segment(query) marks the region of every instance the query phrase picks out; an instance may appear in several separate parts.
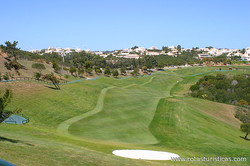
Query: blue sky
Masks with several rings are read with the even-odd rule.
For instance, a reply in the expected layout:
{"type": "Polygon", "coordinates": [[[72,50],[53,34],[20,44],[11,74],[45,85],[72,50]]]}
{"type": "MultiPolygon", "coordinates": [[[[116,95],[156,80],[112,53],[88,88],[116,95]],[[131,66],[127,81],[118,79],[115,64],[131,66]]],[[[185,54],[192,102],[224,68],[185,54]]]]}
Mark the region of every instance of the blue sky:
{"type": "Polygon", "coordinates": [[[1,17],[0,28],[0,45],[7,41],[11,41],[15,40],[19,41],[19,47],[25,50],[46,48],[50,46],[63,48],[67,47],[74,48],[78,47],[83,49],[100,50],[112,50],[116,49],[129,48],[135,45],[146,47],[154,46],[161,47],[164,45],[168,46],[181,44],[184,48],[212,46],[219,48],[241,48],[250,47],[250,0],[143,0],[43,0],[0,0],[1,8],[0,13],[1,17]]]}

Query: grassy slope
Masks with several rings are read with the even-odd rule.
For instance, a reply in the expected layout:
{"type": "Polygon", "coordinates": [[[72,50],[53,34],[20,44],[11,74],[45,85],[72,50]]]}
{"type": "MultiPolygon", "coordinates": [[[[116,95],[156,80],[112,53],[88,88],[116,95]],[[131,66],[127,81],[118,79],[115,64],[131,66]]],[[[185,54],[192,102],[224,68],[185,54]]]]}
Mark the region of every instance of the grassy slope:
{"type": "MultiPolygon", "coordinates": [[[[232,117],[233,107],[228,105],[183,96],[190,84],[194,83],[202,75],[191,77],[183,77],[160,74],[153,76],[156,78],[149,77],[128,79],[122,80],[103,78],[93,81],[86,81],[78,82],[73,84],[63,85],[61,91],[52,90],[39,84],[31,83],[10,83],[15,90],[14,99],[9,108],[20,106],[24,109],[23,113],[31,118],[31,122],[25,125],[11,125],[1,124],[0,147],[1,145],[0,158],[4,159],[19,165],[138,165],[193,164],[216,164],[220,165],[229,163],[190,163],[163,161],[165,162],[133,160],[117,157],[111,155],[112,150],[117,149],[153,149],[174,152],[184,157],[189,156],[215,156],[219,155],[228,156],[249,156],[249,143],[238,136],[244,135],[239,130],[239,121],[232,117]],[[111,86],[117,86],[108,91],[104,101],[104,109],[99,113],[85,119],[78,121],[70,126],[70,133],[80,138],[78,139],[72,138],[56,133],[57,126],[66,120],[84,113],[93,110],[96,104],[98,96],[102,89],[111,86]],[[13,139],[8,141],[4,138],[13,139]],[[175,84],[178,79],[179,83],[175,84]]],[[[171,71],[166,71],[167,74],[178,75],[189,75],[213,70],[215,68],[190,68],[171,71]]],[[[240,70],[231,72],[233,74],[244,72],[240,70]]],[[[245,163],[230,163],[233,164],[247,164],[245,163]]],[[[2,82],[0,86],[4,86],[2,82]]]]}
{"type": "MultiPolygon", "coordinates": [[[[23,77],[31,77],[33,76],[35,72],[39,72],[37,70],[32,68],[32,64],[36,62],[24,60],[18,60],[19,63],[26,67],[26,69],[21,69],[19,70],[21,74],[20,76],[23,77]]],[[[6,61],[1,55],[0,57],[0,70],[2,74],[6,74],[4,73],[9,72],[12,74],[14,74],[14,76],[19,77],[13,68],[12,70],[7,70],[4,65],[5,60],[7,63],[7,59],[6,61]]],[[[54,71],[52,67],[52,65],[46,64],[44,64],[46,68],[46,69],[41,72],[44,74],[50,73],[54,71]]]]}

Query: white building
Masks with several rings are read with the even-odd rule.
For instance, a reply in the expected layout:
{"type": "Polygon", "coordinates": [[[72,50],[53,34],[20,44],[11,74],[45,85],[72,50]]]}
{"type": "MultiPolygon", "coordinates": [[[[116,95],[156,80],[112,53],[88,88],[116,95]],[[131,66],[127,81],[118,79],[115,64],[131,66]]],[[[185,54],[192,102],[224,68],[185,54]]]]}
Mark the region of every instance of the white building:
{"type": "Polygon", "coordinates": [[[134,51],[138,53],[143,53],[147,50],[143,47],[139,47],[134,50],[134,51]]]}
{"type": "Polygon", "coordinates": [[[241,56],[242,60],[249,61],[250,61],[250,47],[249,47],[247,48],[246,48],[245,52],[246,53],[241,56]]]}
{"type": "Polygon", "coordinates": [[[60,54],[64,52],[65,51],[61,48],[55,48],[55,51],[53,52],[56,52],[60,54]]]}
{"type": "Polygon", "coordinates": [[[137,54],[127,54],[129,55],[125,55],[124,58],[130,58],[139,59],[139,55],[137,54]]]}
{"type": "Polygon", "coordinates": [[[167,54],[168,56],[177,57],[177,54],[172,52],[168,52],[167,54]]]}
{"type": "Polygon", "coordinates": [[[158,50],[158,48],[154,46],[150,47],[149,46],[148,50],[158,50]]]}
{"type": "Polygon", "coordinates": [[[75,48],[75,52],[82,52],[82,49],[80,48],[75,48]]]}
{"type": "Polygon", "coordinates": [[[52,53],[53,53],[54,49],[50,47],[47,49],[45,49],[45,53],[49,53],[47,54],[52,53]]]}
{"type": "Polygon", "coordinates": [[[208,54],[198,54],[199,59],[207,58],[211,58],[214,57],[208,54]]]}
{"type": "Polygon", "coordinates": [[[104,53],[100,51],[95,51],[91,53],[98,55],[102,55],[104,53]]]}
{"type": "Polygon", "coordinates": [[[92,50],[89,49],[84,50],[86,53],[88,53],[92,50]]]}
{"type": "Polygon", "coordinates": [[[160,52],[148,51],[146,51],[146,55],[155,56],[160,55],[160,52]]]}
{"type": "Polygon", "coordinates": [[[176,49],[176,46],[170,46],[167,48],[172,49],[176,49]]]}
{"type": "Polygon", "coordinates": [[[133,51],[132,49],[124,49],[121,51],[121,55],[127,55],[133,51]]]}
{"type": "Polygon", "coordinates": [[[40,53],[42,51],[38,50],[31,50],[28,52],[35,53],[40,53]]]}
{"type": "Polygon", "coordinates": [[[105,58],[109,55],[105,54],[100,54],[102,55],[98,55],[104,58],[105,58]]]}
{"type": "Polygon", "coordinates": [[[64,48],[65,51],[71,51],[71,48],[64,48]]]}

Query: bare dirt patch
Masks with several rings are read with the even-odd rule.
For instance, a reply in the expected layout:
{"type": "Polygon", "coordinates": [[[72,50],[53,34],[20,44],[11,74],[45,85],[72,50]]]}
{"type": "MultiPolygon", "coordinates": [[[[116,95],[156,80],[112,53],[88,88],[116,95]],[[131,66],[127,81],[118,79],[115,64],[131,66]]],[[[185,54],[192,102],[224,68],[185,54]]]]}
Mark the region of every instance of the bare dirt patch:
{"type": "Polygon", "coordinates": [[[168,101],[175,102],[179,102],[181,100],[174,98],[167,98],[168,101]]]}

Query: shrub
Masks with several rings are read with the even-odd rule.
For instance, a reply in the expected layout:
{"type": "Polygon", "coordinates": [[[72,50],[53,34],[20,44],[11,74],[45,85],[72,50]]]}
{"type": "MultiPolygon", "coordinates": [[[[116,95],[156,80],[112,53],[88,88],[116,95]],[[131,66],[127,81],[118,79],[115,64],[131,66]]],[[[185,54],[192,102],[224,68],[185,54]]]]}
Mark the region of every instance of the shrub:
{"type": "Polygon", "coordinates": [[[3,79],[5,80],[9,80],[9,78],[8,73],[7,75],[3,75],[3,79]]]}
{"type": "Polygon", "coordinates": [[[245,136],[244,138],[247,139],[247,137],[250,132],[250,123],[243,123],[243,125],[242,123],[240,127],[241,131],[242,131],[247,134],[245,136]]]}
{"type": "Polygon", "coordinates": [[[7,70],[11,70],[11,67],[9,63],[5,61],[4,64],[7,70]]]}
{"type": "Polygon", "coordinates": [[[20,68],[22,67],[20,63],[12,61],[8,64],[12,67],[10,68],[14,68],[16,70],[22,69],[20,68]]]}
{"type": "Polygon", "coordinates": [[[37,72],[34,74],[34,76],[38,81],[41,77],[41,73],[37,72]]]}
{"type": "Polygon", "coordinates": [[[43,65],[45,64],[37,63],[33,63],[32,66],[32,68],[37,69],[41,74],[41,71],[46,69],[47,68],[43,65]]]}
{"type": "Polygon", "coordinates": [[[243,74],[234,76],[234,77],[226,75],[221,74],[217,74],[216,77],[208,75],[203,77],[195,84],[190,87],[191,92],[192,90],[191,96],[210,100],[220,102],[232,104],[236,104],[242,106],[248,106],[250,102],[250,86],[249,88],[250,82],[250,75],[248,74],[243,74]]]}
{"type": "Polygon", "coordinates": [[[114,70],[113,72],[113,76],[116,77],[119,75],[119,74],[118,70],[114,70]]]}
{"type": "Polygon", "coordinates": [[[74,67],[70,67],[70,70],[69,70],[72,76],[73,74],[74,76],[75,71],[76,73],[76,68],[74,67]]]}
{"type": "Polygon", "coordinates": [[[107,66],[104,71],[105,76],[106,75],[110,75],[111,74],[110,67],[107,66]]]}

